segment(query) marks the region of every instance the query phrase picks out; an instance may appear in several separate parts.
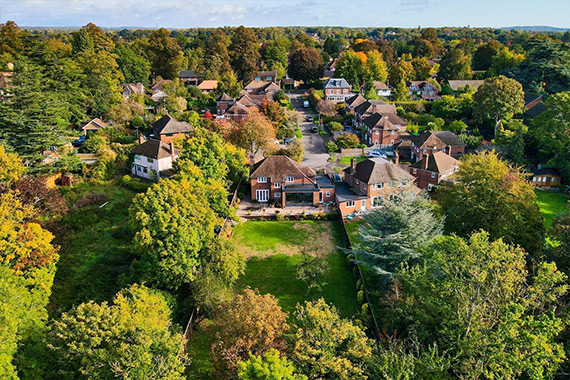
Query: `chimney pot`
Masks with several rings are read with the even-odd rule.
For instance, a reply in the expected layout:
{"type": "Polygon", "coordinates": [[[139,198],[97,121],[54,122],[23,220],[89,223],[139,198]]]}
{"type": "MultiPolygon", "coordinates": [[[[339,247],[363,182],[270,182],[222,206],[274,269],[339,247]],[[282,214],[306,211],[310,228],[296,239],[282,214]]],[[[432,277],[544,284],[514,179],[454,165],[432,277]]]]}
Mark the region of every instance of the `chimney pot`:
{"type": "Polygon", "coordinates": [[[352,158],[351,161],[351,167],[350,174],[353,175],[355,174],[356,170],[356,165],[357,161],[356,158],[352,158]]]}
{"type": "Polygon", "coordinates": [[[173,158],[174,156],[174,146],[173,142],[171,142],[169,143],[170,153],[173,158]]]}
{"type": "Polygon", "coordinates": [[[429,154],[425,154],[427,155],[424,155],[423,162],[422,166],[424,170],[426,170],[428,166],[428,163],[430,155],[429,154]]]}

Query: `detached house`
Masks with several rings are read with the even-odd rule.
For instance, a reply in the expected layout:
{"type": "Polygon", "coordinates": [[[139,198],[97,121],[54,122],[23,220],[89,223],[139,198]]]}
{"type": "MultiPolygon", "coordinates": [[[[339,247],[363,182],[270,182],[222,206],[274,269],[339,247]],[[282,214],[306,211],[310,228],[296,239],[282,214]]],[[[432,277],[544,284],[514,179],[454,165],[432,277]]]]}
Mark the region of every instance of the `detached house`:
{"type": "Polygon", "coordinates": [[[196,74],[194,70],[181,70],[177,73],[179,74],[179,79],[183,82],[188,85],[192,85],[197,86],[198,84],[199,79],[196,74]]]}
{"type": "Polygon", "coordinates": [[[110,125],[107,123],[103,121],[99,118],[94,118],[83,126],[82,129],[86,137],[88,134],[92,134],[96,132],[100,129],[106,128],[110,125]]]}
{"type": "Polygon", "coordinates": [[[343,78],[331,78],[326,81],[323,87],[325,96],[325,98],[335,103],[342,103],[354,95],[351,91],[351,85],[343,78]]]}
{"type": "Polygon", "coordinates": [[[223,93],[217,101],[216,104],[217,115],[220,116],[224,114],[235,102],[236,100],[225,93],[223,93]]]}
{"type": "Polygon", "coordinates": [[[544,165],[538,165],[537,169],[532,172],[532,184],[536,186],[545,187],[550,187],[559,186],[561,183],[561,176],[557,169],[553,167],[544,165]]]}
{"type": "Polygon", "coordinates": [[[125,99],[129,99],[132,95],[141,94],[145,94],[146,91],[144,85],[141,83],[126,83],[128,84],[123,84],[123,89],[122,94],[124,98],[125,99]]]}
{"type": "Polygon", "coordinates": [[[374,81],[373,84],[374,87],[378,96],[385,97],[390,97],[391,95],[391,89],[386,83],[379,81],[374,81]]]}
{"type": "Polygon", "coordinates": [[[344,170],[344,183],[336,186],[336,201],[340,211],[343,216],[350,214],[356,211],[363,211],[372,210],[382,207],[385,201],[406,193],[418,194],[419,189],[413,185],[414,177],[405,170],[390,161],[380,158],[369,158],[357,164],[356,159],[352,159],[351,166],[344,170]]]}
{"type": "Polygon", "coordinates": [[[218,81],[216,80],[204,80],[196,87],[201,90],[203,94],[207,94],[212,92],[215,91],[218,85],[218,81]]]}
{"type": "Polygon", "coordinates": [[[417,100],[421,99],[425,100],[430,101],[441,99],[437,87],[432,83],[425,81],[411,81],[408,86],[409,90],[409,94],[411,95],[412,99],[417,100]]]}
{"type": "Polygon", "coordinates": [[[426,155],[419,161],[411,165],[409,169],[411,174],[416,178],[416,183],[419,188],[431,191],[433,187],[439,185],[441,181],[446,179],[454,174],[458,171],[460,162],[448,154],[441,151],[434,152],[436,153],[426,155]]]}
{"type": "Polygon", "coordinates": [[[399,133],[406,125],[404,121],[396,115],[390,114],[383,115],[379,113],[374,113],[374,114],[366,118],[363,123],[366,127],[365,140],[368,145],[385,146],[389,146],[393,145],[399,141],[399,133]]]}
{"type": "Polygon", "coordinates": [[[280,86],[274,82],[270,82],[262,80],[253,80],[247,84],[242,92],[251,95],[264,95],[269,94],[271,97],[280,90],[280,86]]]}
{"type": "Polygon", "coordinates": [[[277,75],[277,71],[258,71],[254,73],[253,78],[254,81],[262,81],[273,82],[277,83],[278,82],[277,75]]]}
{"type": "MultiPolygon", "coordinates": [[[[369,100],[365,102],[354,108],[354,117],[353,121],[354,125],[358,127],[362,127],[365,119],[371,116],[376,113],[384,116],[390,114],[397,115],[396,108],[394,104],[388,104],[382,100],[377,99],[375,100],[369,100]]],[[[406,126],[405,122],[401,121],[403,122],[402,126],[404,131],[406,126]]]]}
{"type": "Polygon", "coordinates": [[[258,163],[250,175],[251,187],[251,200],[263,203],[275,203],[280,207],[284,208],[288,206],[317,206],[321,203],[333,202],[335,195],[335,185],[328,176],[317,176],[313,169],[303,166],[285,155],[277,155],[267,157],[258,163]]]}
{"type": "Polygon", "coordinates": [[[411,141],[411,156],[412,160],[417,161],[422,160],[426,155],[441,151],[456,157],[462,156],[465,152],[465,144],[453,133],[449,131],[430,131],[422,133],[418,136],[412,136],[411,141]]]}
{"type": "Polygon", "coordinates": [[[174,147],[173,143],[167,144],[158,140],[149,140],[135,147],[132,151],[134,155],[134,159],[131,170],[132,174],[140,177],[153,180],[173,174],[173,164],[176,160],[179,154],[179,150],[174,147]]]}
{"type": "Polygon", "coordinates": [[[155,138],[165,143],[169,143],[179,136],[184,136],[195,128],[187,122],[181,122],[176,120],[167,114],[153,124],[153,131],[155,138]]]}
{"type": "Polygon", "coordinates": [[[156,82],[151,86],[151,93],[152,91],[151,99],[156,102],[158,102],[163,99],[167,97],[167,95],[164,90],[164,85],[172,82],[172,80],[167,80],[163,79],[156,82]]]}

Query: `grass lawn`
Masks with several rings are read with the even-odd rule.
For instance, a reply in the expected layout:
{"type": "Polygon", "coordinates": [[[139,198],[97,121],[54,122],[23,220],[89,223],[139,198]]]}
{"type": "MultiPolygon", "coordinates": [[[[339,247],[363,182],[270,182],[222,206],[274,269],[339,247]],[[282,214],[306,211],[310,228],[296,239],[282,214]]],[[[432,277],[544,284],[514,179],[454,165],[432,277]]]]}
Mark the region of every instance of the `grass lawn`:
{"type": "Polygon", "coordinates": [[[354,156],[342,156],[339,162],[342,164],[346,165],[350,165],[353,158],[355,158],[357,159],[357,163],[359,163],[367,159],[366,158],[365,156],[352,157],[354,156]]]}
{"type": "Polygon", "coordinates": [[[538,199],[538,203],[541,211],[545,219],[545,225],[546,229],[549,229],[556,215],[563,213],[568,210],[568,196],[560,192],[547,191],[541,190],[535,190],[538,199]]]}
{"type": "Polygon", "coordinates": [[[358,219],[353,221],[347,222],[345,222],[345,226],[352,245],[354,245],[358,243],[359,242],[359,238],[358,234],[360,229],[360,227],[363,223],[363,219],[358,219]]]}
{"type": "Polygon", "coordinates": [[[72,306],[90,300],[97,302],[110,300],[123,286],[122,275],[128,273],[132,259],[132,236],[127,226],[128,208],[135,193],[118,185],[114,181],[98,185],[81,184],[68,190],[66,197],[71,205],[79,198],[87,194],[105,194],[108,198],[108,204],[101,208],[97,205],[75,209],[71,208],[62,221],[62,232],[57,235],[56,244],[60,245],[60,257],[53,287],[50,308],[56,312],[66,310],[72,306]]]}
{"type": "Polygon", "coordinates": [[[329,265],[327,283],[321,291],[313,290],[307,298],[312,299],[323,297],[326,301],[335,305],[343,317],[351,317],[358,312],[359,308],[356,298],[355,281],[342,251],[336,247],[343,245],[339,222],[311,221],[296,222],[290,221],[280,222],[246,222],[235,227],[234,238],[239,249],[243,251],[248,259],[245,275],[241,276],[236,285],[236,289],[248,287],[259,289],[261,293],[271,293],[278,299],[281,307],[288,312],[292,312],[297,304],[307,300],[304,296],[306,289],[305,284],[295,278],[296,265],[301,259],[299,252],[302,247],[306,247],[325,257],[329,265]]]}

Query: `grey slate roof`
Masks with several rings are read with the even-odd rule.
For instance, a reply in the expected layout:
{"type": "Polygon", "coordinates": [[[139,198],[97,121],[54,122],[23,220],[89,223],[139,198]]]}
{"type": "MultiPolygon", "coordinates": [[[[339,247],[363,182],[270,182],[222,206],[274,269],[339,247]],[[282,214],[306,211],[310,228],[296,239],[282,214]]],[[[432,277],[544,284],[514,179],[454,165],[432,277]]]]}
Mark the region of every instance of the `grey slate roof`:
{"type": "Polygon", "coordinates": [[[343,78],[329,78],[324,85],[325,90],[326,89],[331,88],[339,88],[337,89],[346,88],[351,88],[351,85],[343,78]]]}

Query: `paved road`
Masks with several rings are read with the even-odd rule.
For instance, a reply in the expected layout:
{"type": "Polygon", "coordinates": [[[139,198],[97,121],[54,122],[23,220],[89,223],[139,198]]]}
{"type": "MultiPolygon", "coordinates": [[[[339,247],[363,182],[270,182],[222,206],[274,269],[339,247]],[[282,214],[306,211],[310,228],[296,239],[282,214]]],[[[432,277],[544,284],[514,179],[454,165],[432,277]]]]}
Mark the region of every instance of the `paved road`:
{"type": "MultiPolygon", "coordinates": [[[[319,133],[311,133],[312,122],[304,122],[299,126],[303,135],[302,140],[305,152],[302,164],[317,170],[325,169],[326,166],[330,164],[328,160],[330,156],[326,151],[323,139],[319,133]]],[[[291,93],[290,95],[291,105],[304,116],[311,115],[307,109],[303,107],[303,102],[300,93],[291,93]]]]}

